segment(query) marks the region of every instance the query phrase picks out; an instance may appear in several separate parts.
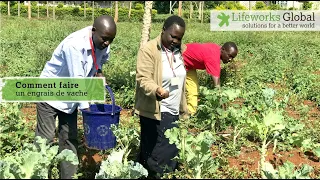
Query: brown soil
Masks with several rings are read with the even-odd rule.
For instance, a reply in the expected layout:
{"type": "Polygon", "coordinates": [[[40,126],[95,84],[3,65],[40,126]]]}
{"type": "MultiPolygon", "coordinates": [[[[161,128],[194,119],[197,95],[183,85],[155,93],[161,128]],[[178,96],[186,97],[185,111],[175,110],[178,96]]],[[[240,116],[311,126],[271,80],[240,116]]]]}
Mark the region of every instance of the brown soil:
{"type": "Polygon", "coordinates": [[[231,70],[238,71],[244,66],[247,64],[246,60],[241,60],[243,61],[237,61],[229,64],[228,66],[231,70]]]}
{"type": "Polygon", "coordinates": [[[26,122],[28,122],[36,120],[36,104],[34,103],[30,104],[29,104],[25,106],[21,109],[21,111],[23,115],[24,119],[26,119],[26,122]]]}
{"type": "Polygon", "coordinates": [[[295,119],[300,119],[300,113],[297,111],[293,110],[293,109],[288,107],[288,108],[285,109],[289,117],[291,117],[295,119]]]}
{"type": "Polygon", "coordinates": [[[303,104],[308,106],[310,109],[308,113],[308,119],[312,121],[316,120],[320,120],[320,110],[319,105],[318,107],[316,103],[309,100],[304,100],[303,104]]]}
{"type": "Polygon", "coordinates": [[[319,75],[320,75],[320,70],[316,71],[315,70],[314,74],[319,75]]]}
{"type": "Polygon", "coordinates": [[[286,88],[284,85],[272,83],[266,83],[266,85],[270,88],[277,90],[280,90],[286,88]]]}
{"type": "Polygon", "coordinates": [[[234,104],[242,106],[245,101],[245,99],[241,98],[237,98],[230,104],[234,104]]]}
{"type": "Polygon", "coordinates": [[[83,176],[79,178],[81,179],[94,179],[97,172],[98,174],[100,167],[102,161],[108,158],[106,154],[100,155],[100,150],[89,149],[83,144],[79,151],[79,156],[81,160],[80,162],[81,164],[79,165],[80,169],[80,171],[78,171],[83,173],[83,176]]]}
{"type": "MultiPolygon", "coordinates": [[[[316,173],[320,168],[320,164],[319,159],[311,152],[307,152],[303,153],[300,149],[297,148],[293,149],[289,152],[281,152],[273,154],[272,151],[272,147],[270,147],[267,152],[266,162],[270,163],[276,168],[279,166],[283,165],[284,162],[289,161],[299,167],[303,164],[307,164],[313,167],[316,173]]],[[[243,170],[247,169],[250,171],[255,172],[254,171],[258,173],[258,165],[260,158],[260,153],[259,151],[250,149],[251,148],[242,147],[241,150],[239,157],[232,157],[228,158],[229,166],[230,168],[235,167],[240,171],[245,171],[243,170]]],[[[248,174],[245,178],[250,178],[250,175],[248,174]]],[[[315,175],[313,172],[313,176],[315,175]]]]}
{"type": "Polygon", "coordinates": [[[122,109],[120,113],[120,116],[125,117],[127,118],[132,117],[133,113],[133,109],[122,109]]]}

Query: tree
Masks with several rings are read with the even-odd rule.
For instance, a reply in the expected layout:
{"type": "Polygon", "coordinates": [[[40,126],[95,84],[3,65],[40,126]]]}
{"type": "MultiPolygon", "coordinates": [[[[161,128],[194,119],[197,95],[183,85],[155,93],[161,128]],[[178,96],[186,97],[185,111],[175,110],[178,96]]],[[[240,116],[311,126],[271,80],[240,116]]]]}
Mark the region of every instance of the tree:
{"type": "Polygon", "coordinates": [[[8,11],[8,16],[10,16],[10,1],[7,2],[8,9],[7,13],[8,11]]]}
{"type": "Polygon", "coordinates": [[[201,8],[201,23],[203,23],[203,20],[204,8],[205,1],[202,1],[201,8]]]}
{"type": "Polygon", "coordinates": [[[92,23],[94,20],[94,1],[92,1],[92,23]]]}
{"type": "Polygon", "coordinates": [[[118,18],[118,1],[115,1],[115,15],[114,20],[117,24],[118,18]]]}
{"type": "Polygon", "coordinates": [[[149,42],[151,27],[151,23],[152,7],[153,1],[145,1],[145,5],[143,19],[143,23],[141,39],[140,43],[140,47],[142,47],[148,40],[149,42]]]}
{"type": "Polygon", "coordinates": [[[132,1],[130,1],[129,6],[129,11],[128,16],[130,20],[132,6],[132,1]]]}
{"type": "Polygon", "coordinates": [[[178,16],[180,16],[181,18],[182,14],[182,1],[179,1],[178,12],[178,16]]]}
{"type": "Polygon", "coordinates": [[[199,1],[198,11],[199,13],[198,19],[201,20],[201,15],[202,5],[202,1],[199,1]]]}
{"type": "Polygon", "coordinates": [[[20,1],[18,1],[18,17],[20,17],[20,12],[21,6],[20,1]]]}
{"type": "Polygon", "coordinates": [[[86,1],[82,2],[84,3],[84,18],[86,18],[86,1]]]}
{"type": "Polygon", "coordinates": [[[38,0],[37,2],[37,11],[38,15],[37,13],[38,20],[40,15],[39,9],[39,5],[40,7],[39,2],[38,0]]]}
{"type": "Polygon", "coordinates": [[[204,4],[204,9],[213,9],[217,6],[223,3],[225,1],[206,1],[205,6],[204,4]]]}
{"type": "MultiPolygon", "coordinates": [[[[170,2],[168,1],[155,1],[154,4],[154,9],[158,10],[157,11],[157,14],[169,14],[170,12],[170,2]]],[[[175,5],[176,7],[176,4],[175,5]]]]}
{"type": "Polygon", "coordinates": [[[31,17],[31,1],[28,1],[28,18],[30,21],[31,17]]]}
{"type": "Polygon", "coordinates": [[[303,1],[303,6],[302,4],[303,10],[308,10],[312,9],[312,4],[314,3],[307,1],[303,1]]]}
{"type": "Polygon", "coordinates": [[[47,11],[47,18],[49,18],[49,2],[48,0],[46,5],[47,11]]]}
{"type": "Polygon", "coordinates": [[[193,2],[191,1],[189,1],[189,6],[190,4],[189,11],[189,19],[192,19],[193,9],[193,2]]]}
{"type": "Polygon", "coordinates": [[[55,21],[55,1],[51,2],[53,3],[53,18],[55,21]]]}

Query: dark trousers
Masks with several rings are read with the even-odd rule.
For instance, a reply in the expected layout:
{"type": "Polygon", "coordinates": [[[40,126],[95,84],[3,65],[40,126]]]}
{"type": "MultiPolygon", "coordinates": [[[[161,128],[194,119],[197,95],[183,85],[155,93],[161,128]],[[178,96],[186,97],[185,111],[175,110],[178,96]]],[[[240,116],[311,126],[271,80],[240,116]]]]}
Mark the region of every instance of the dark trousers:
{"type": "MultiPolygon", "coordinates": [[[[77,156],[77,149],[78,145],[77,136],[77,109],[71,114],[67,114],[52,107],[46,103],[37,103],[37,124],[35,134],[36,136],[40,136],[47,139],[47,144],[52,144],[55,136],[56,124],[56,118],[58,115],[58,128],[59,148],[59,152],[65,149],[72,150],[77,156]]],[[[60,163],[60,179],[72,179],[72,177],[77,171],[77,166],[70,163],[70,162],[64,161],[60,163]]]]}
{"type": "Polygon", "coordinates": [[[147,169],[149,173],[149,177],[153,177],[159,179],[162,177],[163,173],[171,172],[177,167],[177,162],[172,160],[171,159],[178,155],[178,150],[175,144],[169,144],[169,139],[165,137],[164,133],[168,129],[170,129],[174,127],[178,127],[177,124],[172,124],[173,122],[179,120],[179,115],[175,116],[163,111],[161,114],[161,121],[156,120],[140,116],[141,136],[140,147],[139,162],[147,169]]]}

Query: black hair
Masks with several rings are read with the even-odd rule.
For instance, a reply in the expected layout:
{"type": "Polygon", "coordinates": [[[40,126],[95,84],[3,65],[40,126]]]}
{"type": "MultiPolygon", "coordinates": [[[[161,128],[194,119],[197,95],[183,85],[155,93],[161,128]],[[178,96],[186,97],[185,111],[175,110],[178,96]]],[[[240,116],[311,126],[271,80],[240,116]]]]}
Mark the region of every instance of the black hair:
{"type": "Polygon", "coordinates": [[[108,25],[112,27],[109,28],[114,28],[112,29],[116,28],[116,25],[114,20],[112,16],[108,15],[102,15],[98,17],[94,20],[93,27],[100,30],[102,28],[105,26],[105,23],[110,24],[108,25]]]}
{"type": "Polygon", "coordinates": [[[228,50],[232,48],[234,48],[237,52],[238,50],[238,49],[235,43],[233,42],[228,42],[224,43],[222,47],[226,50],[228,50]]]}
{"type": "Polygon", "coordinates": [[[180,26],[185,28],[185,21],[180,17],[176,15],[175,15],[168,17],[165,21],[163,26],[163,30],[165,30],[172,26],[174,24],[176,24],[180,26]]]}

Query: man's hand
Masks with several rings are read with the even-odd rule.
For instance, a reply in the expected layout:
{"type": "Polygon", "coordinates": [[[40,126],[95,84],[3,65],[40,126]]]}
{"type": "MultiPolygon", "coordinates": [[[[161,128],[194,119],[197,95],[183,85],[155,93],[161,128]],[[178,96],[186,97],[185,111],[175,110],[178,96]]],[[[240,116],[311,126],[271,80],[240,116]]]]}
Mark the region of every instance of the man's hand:
{"type": "Polygon", "coordinates": [[[218,77],[212,76],[213,80],[214,87],[220,88],[220,78],[218,77]]]}
{"type": "Polygon", "coordinates": [[[90,108],[86,108],[82,110],[89,111],[90,111],[90,108]]]}
{"type": "Polygon", "coordinates": [[[104,77],[102,73],[96,73],[96,75],[94,76],[99,77],[104,77]]]}
{"type": "Polygon", "coordinates": [[[169,97],[169,91],[166,90],[161,87],[158,87],[156,91],[156,93],[160,98],[164,99],[169,97]]]}
{"type": "Polygon", "coordinates": [[[98,69],[95,75],[97,77],[104,77],[101,69],[98,69]]]}

